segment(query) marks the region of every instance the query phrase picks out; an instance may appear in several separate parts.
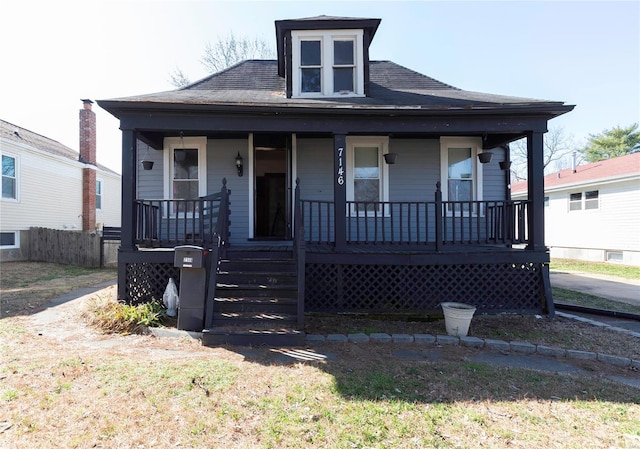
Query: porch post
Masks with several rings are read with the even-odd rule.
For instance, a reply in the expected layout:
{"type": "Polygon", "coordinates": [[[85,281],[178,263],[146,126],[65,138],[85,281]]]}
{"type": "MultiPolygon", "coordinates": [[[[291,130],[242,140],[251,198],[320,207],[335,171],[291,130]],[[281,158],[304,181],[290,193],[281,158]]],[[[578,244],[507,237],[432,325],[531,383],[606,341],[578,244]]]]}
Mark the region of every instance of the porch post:
{"type": "Polygon", "coordinates": [[[543,132],[528,132],[527,137],[528,171],[528,195],[530,203],[530,209],[528,215],[528,224],[529,241],[527,249],[532,250],[546,250],[544,234],[544,174],[543,151],[543,132]]]}
{"type": "Polygon", "coordinates": [[[135,206],[134,202],[136,195],[137,157],[136,132],[133,130],[126,129],[122,131],[122,169],[121,218],[121,240],[120,251],[135,251],[135,229],[136,225],[135,218],[135,206]]]}
{"type": "Polygon", "coordinates": [[[334,226],[335,246],[336,250],[342,250],[346,248],[346,152],[346,136],[343,134],[334,134],[334,226]]]}

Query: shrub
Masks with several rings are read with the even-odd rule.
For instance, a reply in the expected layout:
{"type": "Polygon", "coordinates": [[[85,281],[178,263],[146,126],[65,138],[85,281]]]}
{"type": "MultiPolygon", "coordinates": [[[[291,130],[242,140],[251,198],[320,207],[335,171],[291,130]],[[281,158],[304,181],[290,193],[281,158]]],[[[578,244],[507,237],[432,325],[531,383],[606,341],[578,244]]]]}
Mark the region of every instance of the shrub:
{"type": "Polygon", "coordinates": [[[91,301],[85,315],[90,324],[95,326],[107,333],[121,333],[126,334],[147,332],[149,327],[154,327],[161,326],[166,316],[165,310],[159,300],[153,299],[150,302],[136,305],[129,305],[118,301],[114,298],[110,297],[107,298],[99,296],[91,301]]]}

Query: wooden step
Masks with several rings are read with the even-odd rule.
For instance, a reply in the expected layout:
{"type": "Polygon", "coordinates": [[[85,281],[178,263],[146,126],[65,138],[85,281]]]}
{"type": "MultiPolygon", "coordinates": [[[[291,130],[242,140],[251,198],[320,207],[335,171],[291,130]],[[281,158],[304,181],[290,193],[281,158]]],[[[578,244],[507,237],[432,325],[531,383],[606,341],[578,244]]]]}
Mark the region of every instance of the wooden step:
{"type": "Polygon", "coordinates": [[[259,272],[257,271],[220,271],[218,274],[216,279],[218,284],[248,284],[269,285],[273,286],[278,285],[295,285],[297,277],[295,273],[287,273],[268,271],[259,272]]]}
{"type": "Polygon", "coordinates": [[[289,285],[278,285],[274,286],[266,285],[238,284],[217,284],[216,289],[216,298],[243,297],[254,297],[291,298],[297,298],[297,286],[289,285]]]}
{"type": "Polygon", "coordinates": [[[295,314],[267,312],[219,312],[215,314],[212,324],[213,327],[222,326],[240,326],[251,329],[292,328],[297,324],[297,319],[295,314]]]}
{"type": "Polygon", "coordinates": [[[204,329],[202,336],[202,344],[206,346],[233,345],[252,346],[256,346],[260,345],[278,347],[303,346],[305,342],[305,333],[302,331],[287,329],[243,329],[235,327],[215,327],[217,328],[204,329]]]}
{"type": "Polygon", "coordinates": [[[219,297],[214,299],[215,304],[214,309],[218,312],[256,312],[269,313],[269,312],[293,314],[297,313],[297,298],[263,297],[231,297],[223,298],[219,297]]]}
{"type": "Polygon", "coordinates": [[[297,273],[297,266],[296,262],[291,260],[269,259],[236,259],[234,260],[222,260],[220,264],[220,271],[225,272],[232,272],[236,271],[249,272],[267,272],[290,273],[297,273]]]}

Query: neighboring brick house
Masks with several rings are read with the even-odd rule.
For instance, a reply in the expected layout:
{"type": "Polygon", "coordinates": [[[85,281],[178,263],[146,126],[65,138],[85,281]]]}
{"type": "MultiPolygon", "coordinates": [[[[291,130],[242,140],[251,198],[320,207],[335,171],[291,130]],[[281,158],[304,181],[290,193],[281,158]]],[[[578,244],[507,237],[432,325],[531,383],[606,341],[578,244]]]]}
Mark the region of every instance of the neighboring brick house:
{"type": "MultiPolygon", "coordinates": [[[[544,177],[545,200],[545,228],[546,242],[550,249],[551,257],[601,262],[615,262],[630,265],[640,266],[640,152],[569,168],[548,175],[544,177]]],[[[513,200],[527,198],[527,182],[519,182],[512,185],[512,196],[513,200]]]]}
{"type": "Polygon", "coordinates": [[[78,152],[51,139],[6,121],[0,119],[0,150],[2,161],[2,181],[0,205],[0,260],[5,261],[27,260],[29,231],[32,226],[63,230],[87,230],[94,231],[102,226],[120,227],[121,214],[121,186],[120,175],[96,162],[96,120],[91,100],[83,100],[84,105],[80,112],[80,151],[78,152]]]}

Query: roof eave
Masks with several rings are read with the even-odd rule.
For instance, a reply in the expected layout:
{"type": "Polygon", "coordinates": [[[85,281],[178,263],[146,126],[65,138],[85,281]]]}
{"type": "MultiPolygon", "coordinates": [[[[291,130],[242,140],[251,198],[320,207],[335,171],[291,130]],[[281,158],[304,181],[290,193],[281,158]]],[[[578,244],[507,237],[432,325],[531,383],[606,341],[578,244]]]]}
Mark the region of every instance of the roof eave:
{"type": "Polygon", "coordinates": [[[350,104],[342,105],[333,104],[324,106],[256,104],[236,103],[211,103],[203,104],[106,100],[96,100],[99,106],[117,117],[119,112],[147,110],[159,111],[194,112],[257,113],[271,113],[278,114],[285,113],[308,114],[371,115],[405,115],[409,116],[420,115],[431,116],[448,115],[544,115],[553,118],[573,110],[574,105],[566,105],[559,103],[504,105],[471,107],[439,108],[427,108],[420,105],[410,106],[367,106],[350,104]]]}

